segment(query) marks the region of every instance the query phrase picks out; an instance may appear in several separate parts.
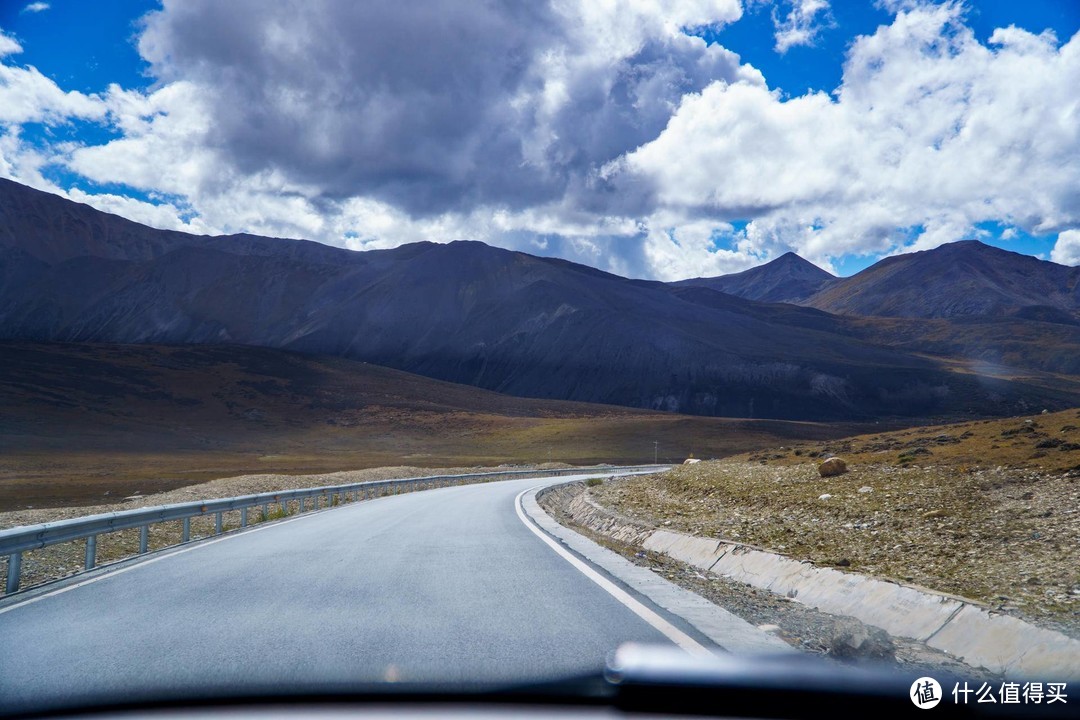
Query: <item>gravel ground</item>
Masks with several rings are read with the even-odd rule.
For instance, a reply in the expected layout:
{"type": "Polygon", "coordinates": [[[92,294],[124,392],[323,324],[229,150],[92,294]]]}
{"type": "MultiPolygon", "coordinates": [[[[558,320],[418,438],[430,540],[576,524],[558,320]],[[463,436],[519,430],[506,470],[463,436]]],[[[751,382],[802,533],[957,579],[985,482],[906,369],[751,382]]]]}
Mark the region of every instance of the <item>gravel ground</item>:
{"type": "MultiPolygon", "coordinates": [[[[103,513],[176,503],[229,497],[311,487],[329,486],[390,479],[439,475],[535,469],[539,471],[567,466],[553,463],[534,466],[516,466],[453,468],[422,468],[403,466],[307,475],[258,474],[223,478],[162,493],[122,498],[113,503],[93,506],[27,509],[0,513],[0,529],[43,523],[103,513]]],[[[85,542],[75,541],[23,553],[20,589],[26,589],[43,583],[72,575],[83,570],[85,542]]],[[[134,555],[138,550],[139,530],[131,529],[98,536],[97,555],[99,565],[134,555]]],[[[149,530],[149,547],[151,551],[178,544],[181,539],[181,521],[153,524],[149,530]]],[[[191,519],[191,538],[196,539],[213,535],[215,531],[215,518],[210,516],[191,519]]],[[[240,528],[240,511],[223,513],[223,530],[240,528]]],[[[262,522],[261,512],[249,510],[249,525],[262,522]]],[[[4,555],[0,560],[0,578],[6,577],[8,558],[4,555]]],[[[271,505],[270,519],[283,516],[281,506],[271,505]]],[[[291,514],[299,509],[295,500],[288,509],[291,514]]],[[[4,584],[0,583],[1,598],[4,584]]]]}
{"type": "Polygon", "coordinates": [[[674,583],[703,597],[756,626],[777,626],[770,630],[785,642],[802,651],[853,664],[871,662],[932,675],[950,674],[958,678],[979,681],[1000,680],[999,676],[984,668],[972,668],[949,655],[913,640],[893,637],[854,618],[825,613],[795,601],[749,585],[706,573],[690,565],[676,561],[664,555],[647,551],[615,541],[573,521],[562,508],[567,495],[550,493],[541,496],[540,503],[548,513],[567,526],[674,583]]]}
{"type": "Polygon", "coordinates": [[[724,460],[677,467],[671,472],[607,483],[592,491],[597,503],[649,525],[741,542],[820,565],[892,579],[976,600],[986,606],[1080,638],[1080,471],[1052,472],[1030,468],[961,468],[954,466],[850,465],[850,472],[833,478],[820,478],[815,463],[776,465],[724,460]]]}

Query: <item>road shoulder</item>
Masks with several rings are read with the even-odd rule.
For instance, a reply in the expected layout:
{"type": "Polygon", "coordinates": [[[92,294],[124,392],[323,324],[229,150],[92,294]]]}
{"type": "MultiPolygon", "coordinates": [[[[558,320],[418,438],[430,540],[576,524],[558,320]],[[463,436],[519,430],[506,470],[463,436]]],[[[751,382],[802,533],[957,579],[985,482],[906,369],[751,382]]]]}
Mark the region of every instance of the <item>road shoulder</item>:
{"type": "Polygon", "coordinates": [[[692,628],[719,648],[734,653],[785,653],[795,651],[786,642],[752,625],[734,614],[630,561],[556,521],[537,502],[537,494],[549,485],[526,491],[520,497],[521,508],[530,520],[542,531],[573,553],[602,570],[620,583],[692,628]]]}

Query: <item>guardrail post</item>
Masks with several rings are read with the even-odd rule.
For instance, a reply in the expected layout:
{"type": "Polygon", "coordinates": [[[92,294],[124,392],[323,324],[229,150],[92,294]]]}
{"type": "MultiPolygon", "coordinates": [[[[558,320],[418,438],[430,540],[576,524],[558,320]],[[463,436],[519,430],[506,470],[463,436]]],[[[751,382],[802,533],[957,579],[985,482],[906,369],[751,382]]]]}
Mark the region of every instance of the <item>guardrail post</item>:
{"type": "Polygon", "coordinates": [[[265,521],[269,519],[269,503],[264,503],[262,506],[262,520],[265,521]]]}
{"type": "Polygon", "coordinates": [[[247,527],[248,523],[248,509],[249,508],[245,507],[241,509],[241,527],[247,527]]]}
{"type": "Polygon", "coordinates": [[[299,501],[299,512],[301,513],[305,512],[305,498],[300,496],[299,501]]]}
{"type": "Polygon", "coordinates": [[[182,521],[182,542],[187,543],[190,539],[190,517],[185,517],[182,521]]]}
{"type": "Polygon", "coordinates": [[[140,527],[139,553],[144,555],[148,550],[148,525],[144,525],[140,527]]]}
{"type": "Polygon", "coordinates": [[[22,552],[17,552],[8,556],[8,566],[5,590],[5,594],[12,594],[18,590],[20,577],[22,552]]]}
{"type": "Polygon", "coordinates": [[[215,534],[221,534],[222,530],[222,512],[218,511],[220,512],[215,513],[215,534]]]}
{"type": "Polygon", "coordinates": [[[96,535],[89,535],[86,540],[85,557],[85,569],[88,570],[92,569],[96,563],[96,535]]]}

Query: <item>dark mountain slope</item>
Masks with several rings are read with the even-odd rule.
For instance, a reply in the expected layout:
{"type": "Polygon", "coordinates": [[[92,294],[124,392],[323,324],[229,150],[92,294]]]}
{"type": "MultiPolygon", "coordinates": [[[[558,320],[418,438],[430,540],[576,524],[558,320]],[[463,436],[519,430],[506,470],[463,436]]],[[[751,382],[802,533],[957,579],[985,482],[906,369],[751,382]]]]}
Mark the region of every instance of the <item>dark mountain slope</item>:
{"type": "Polygon", "coordinates": [[[833,316],[809,308],[753,303],[705,289],[636,282],[583,266],[465,242],[446,244],[419,243],[392,250],[356,253],[310,243],[243,236],[212,238],[154,231],[48,195],[34,212],[46,222],[53,206],[68,220],[52,224],[59,239],[21,231],[21,215],[0,216],[0,279],[0,339],[126,343],[252,345],[351,358],[520,396],[580,400],[714,415],[800,419],[866,418],[892,415],[1011,412],[1023,403],[1046,405],[1080,404],[1080,397],[997,379],[990,387],[933,361],[852,338],[833,316]],[[101,243],[101,228],[111,241],[101,243]]]}
{"type": "Polygon", "coordinates": [[[831,312],[843,314],[922,318],[1005,317],[1010,316],[1053,322],[1076,323],[1080,309],[1080,268],[1072,268],[989,246],[977,241],[963,241],[940,246],[936,249],[886,258],[854,276],[832,283],[804,301],[808,305],[831,312]]]}
{"type": "Polygon", "coordinates": [[[0,177],[0,251],[18,249],[30,256],[51,264],[85,256],[122,260],[149,260],[182,247],[207,247],[225,245],[233,252],[245,255],[275,256],[332,263],[346,263],[356,259],[358,254],[310,241],[269,238],[245,234],[215,237],[151,228],[48,193],[42,192],[0,177]]]}
{"type": "Polygon", "coordinates": [[[737,296],[745,299],[769,302],[796,302],[806,299],[836,279],[833,275],[821,269],[791,251],[776,259],[757,267],[738,273],[708,278],[697,278],[671,283],[676,286],[690,286],[703,287],[737,296]]]}

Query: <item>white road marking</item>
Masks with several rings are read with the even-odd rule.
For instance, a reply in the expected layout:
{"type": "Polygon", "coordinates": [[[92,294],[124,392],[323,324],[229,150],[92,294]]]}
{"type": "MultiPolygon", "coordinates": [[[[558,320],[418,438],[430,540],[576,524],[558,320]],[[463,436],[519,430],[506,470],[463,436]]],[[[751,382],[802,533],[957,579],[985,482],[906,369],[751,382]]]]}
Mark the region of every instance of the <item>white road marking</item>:
{"type": "Polygon", "coordinates": [[[705,647],[613,583],[566,549],[540,529],[525,515],[522,504],[522,498],[526,493],[535,491],[537,487],[519,493],[515,500],[515,509],[518,516],[525,526],[570,564],[650,625],[670,639],[675,644],[692,655],[703,657],[713,657],[712,653],[705,647]]]}

